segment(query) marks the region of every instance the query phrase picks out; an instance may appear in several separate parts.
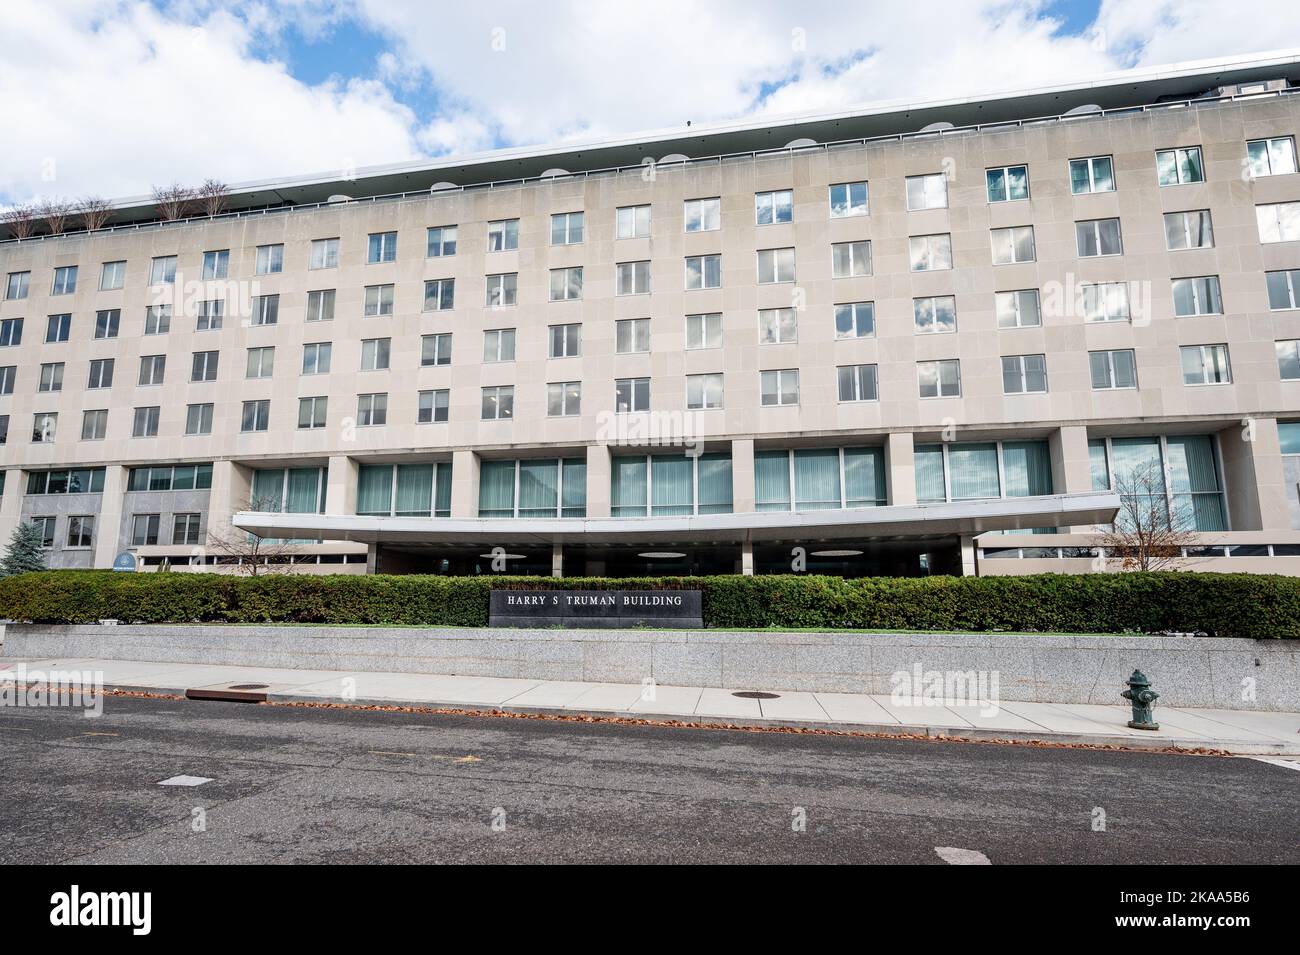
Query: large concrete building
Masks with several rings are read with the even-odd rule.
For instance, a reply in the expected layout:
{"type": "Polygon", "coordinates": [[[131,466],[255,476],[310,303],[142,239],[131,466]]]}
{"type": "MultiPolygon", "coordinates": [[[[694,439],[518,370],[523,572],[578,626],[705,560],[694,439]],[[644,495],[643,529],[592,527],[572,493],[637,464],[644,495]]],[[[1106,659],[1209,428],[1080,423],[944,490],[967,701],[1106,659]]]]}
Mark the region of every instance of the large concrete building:
{"type": "Polygon", "coordinates": [[[1194,569],[1300,573],[1300,186],[1294,140],[1300,125],[1300,55],[1290,54],[1107,76],[1091,84],[529,149],[234,187],[225,213],[164,222],[153,200],[119,201],[102,229],[0,241],[1,535],[20,521],[40,522],[53,566],[106,567],[127,552],[143,567],[225,567],[248,534],[291,542],[292,560],[316,571],[599,573],[831,572],[845,575],[1078,571],[1107,566],[1098,532],[1135,500],[1172,521],[1194,569]]]}

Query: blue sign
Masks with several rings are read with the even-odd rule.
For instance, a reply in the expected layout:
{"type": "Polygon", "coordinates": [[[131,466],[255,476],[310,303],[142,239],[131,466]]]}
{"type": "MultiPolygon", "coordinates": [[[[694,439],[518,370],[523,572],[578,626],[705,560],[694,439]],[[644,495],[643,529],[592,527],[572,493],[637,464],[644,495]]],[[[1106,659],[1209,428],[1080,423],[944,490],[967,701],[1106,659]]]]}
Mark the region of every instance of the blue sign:
{"type": "Polygon", "coordinates": [[[121,552],[115,559],[112,568],[114,571],[135,572],[137,569],[136,556],[129,552],[121,552]]]}

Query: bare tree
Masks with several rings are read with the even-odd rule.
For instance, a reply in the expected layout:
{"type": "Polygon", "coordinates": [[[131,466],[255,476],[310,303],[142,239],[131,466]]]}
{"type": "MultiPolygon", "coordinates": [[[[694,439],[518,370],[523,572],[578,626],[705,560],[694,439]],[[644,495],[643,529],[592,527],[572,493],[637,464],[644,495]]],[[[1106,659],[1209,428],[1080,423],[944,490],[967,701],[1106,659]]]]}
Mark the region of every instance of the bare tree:
{"type": "Polygon", "coordinates": [[[189,187],[174,183],[171,186],[153,187],[153,198],[160,218],[167,222],[183,218],[190,212],[196,198],[195,190],[189,187]]]}
{"type": "Polygon", "coordinates": [[[1163,468],[1159,463],[1152,461],[1123,473],[1116,473],[1113,490],[1120,495],[1120,506],[1114,522],[1098,542],[1105,550],[1107,557],[1118,559],[1122,570],[1149,571],[1177,569],[1183,563],[1183,549],[1196,543],[1191,514],[1170,502],[1167,496],[1163,468]]]}
{"type": "MultiPolygon", "coordinates": [[[[293,573],[294,565],[291,558],[299,552],[296,546],[282,539],[264,538],[232,526],[223,531],[215,531],[209,527],[207,542],[208,550],[234,564],[237,572],[253,576],[270,573],[293,573]]],[[[243,510],[279,512],[281,502],[276,498],[250,498],[243,510]]]]}
{"type": "Polygon", "coordinates": [[[209,178],[196,190],[196,199],[202,212],[211,218],[226,212],[229,206],[229,187],[224,183],[218,180],[209,178]]]}
{"type": "Polygon", "coordinates": [[[19,239],[25,239],[31,237],[35,232],[37,223],[35,210],[28,204],[22,204],[5,210],[0,215],[0,220],[9,230],[12,237],[19,239]]]}
{"type": "Polygon", "coordinates": [[[73,212],[73,203],[63,198],[52,197],[42,201],[35,211],[38,219],[42,221],[50,235],[57,235],[63,233],[66,229],[73,212]]]}
{"type": "Polygon", "coordinates": [[[103,227],[112,213],[112,205],[108,200],[97,196],[85,196],[76,203],[75,212],[81,219],[82,224],[86,231],[94,231],[103,227]]]}

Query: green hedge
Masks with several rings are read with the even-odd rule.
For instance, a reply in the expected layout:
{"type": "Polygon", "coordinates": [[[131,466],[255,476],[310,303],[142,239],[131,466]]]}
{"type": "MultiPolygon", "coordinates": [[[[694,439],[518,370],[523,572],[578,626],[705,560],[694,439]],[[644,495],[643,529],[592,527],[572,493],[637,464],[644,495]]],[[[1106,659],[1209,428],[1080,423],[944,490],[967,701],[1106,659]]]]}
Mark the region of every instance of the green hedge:
{"type": "Polygon", "coordinates": [[[210,573],[129,574],[106,571],[45,571],[0,580],[0,617],[44,623],[82,623],[107,618],[150,623],[205,621],[239,623],[288,622],[294,623],[483,626],[488,623],[488,595],[490,588],[661,589],[702,589],[704,619],[707,626],[730,628],[844,628],[960,631],[1113,632],[1203,631],[1212,635],[1263,638],[1300,637],[1300,578],[1264,575],[1197,573],[1133,573],[1004,577],[867,578],[855,580],[818,576],[734,576],[632,579],[327,575],[269,575],[252,578],[210,573]]]}

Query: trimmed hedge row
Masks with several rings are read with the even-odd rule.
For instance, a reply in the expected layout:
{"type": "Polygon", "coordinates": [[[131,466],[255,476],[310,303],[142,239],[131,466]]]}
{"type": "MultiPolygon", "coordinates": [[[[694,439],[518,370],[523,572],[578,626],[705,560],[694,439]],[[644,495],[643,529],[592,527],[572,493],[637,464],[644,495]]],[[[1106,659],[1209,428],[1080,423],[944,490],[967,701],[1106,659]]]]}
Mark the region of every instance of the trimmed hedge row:
{"type": "Polygon", "coordinates": [[[489,589],[701,589],[706,626],[728,628],[841,628],[961,631],[1096,632],[1202,631],[1211,635],[1262,638],[1300,637],[1300,578],[1264,575],[1171,572],[993,577],[867,578],[852,580],[823,576],[733,576],[629,579],[346,575],[267,575],[252,578],[212,573],[127,574],[108,571],[47,571],[0,579],[0,617],[43,623],[86,623],[108,618],[147,623],[180,622],[370,624],[478,627],[488,624],[489,589]]]}

